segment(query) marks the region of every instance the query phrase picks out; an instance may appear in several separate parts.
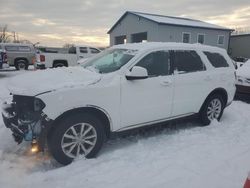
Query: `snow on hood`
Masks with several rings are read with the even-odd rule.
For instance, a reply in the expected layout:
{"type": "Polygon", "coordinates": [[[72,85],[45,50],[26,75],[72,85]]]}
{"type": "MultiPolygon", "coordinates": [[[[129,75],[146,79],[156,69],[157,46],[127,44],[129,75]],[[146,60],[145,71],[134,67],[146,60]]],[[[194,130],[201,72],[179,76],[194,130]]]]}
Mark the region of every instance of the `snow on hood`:
{"type": "Polygon", "coordinates": [[[246,78],[250,78],[250,60],[246,61],[241,67],[240,66],[236,72],[237,76],[240,76],[246,78]]]}
{"type": "Polygon", "coordinates": [[[53,91],[64,88],[71,88],[77,86],[85,86],[93,84],[97,82],[101,79],[101,75],[97,73],[85,69],[81,67],[70,67],[66,68],[60,68],[45,70],[40,70],[23,74],[12,78],[8,84],[8,88],[10,92],[17,95],[21,95],[34,96],[44,92],[53,91]]]}

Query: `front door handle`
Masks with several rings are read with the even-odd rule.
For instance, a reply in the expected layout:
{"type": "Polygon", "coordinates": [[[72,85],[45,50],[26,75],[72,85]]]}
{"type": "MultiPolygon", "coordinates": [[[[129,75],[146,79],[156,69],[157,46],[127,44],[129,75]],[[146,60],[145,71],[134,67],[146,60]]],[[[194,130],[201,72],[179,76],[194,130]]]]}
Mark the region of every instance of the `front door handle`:
{"type": "Polygon", "coordinates": [[[172,82],[171,80],[162,80],[161,83],[161,85],[165,86],[169,86],[173,83],[172,82]]]}

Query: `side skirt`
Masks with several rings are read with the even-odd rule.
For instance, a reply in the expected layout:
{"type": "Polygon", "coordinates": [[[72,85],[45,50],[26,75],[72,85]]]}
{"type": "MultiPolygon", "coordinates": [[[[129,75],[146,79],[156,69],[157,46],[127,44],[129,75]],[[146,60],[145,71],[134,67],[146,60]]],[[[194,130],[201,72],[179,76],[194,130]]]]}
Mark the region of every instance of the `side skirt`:
{"type": "Polygon", "coordinates": [[[179,118],[184,118],[188,117],[193,116],[196,114],[194,113],[187,113],[189,114],[185,114],[178,116],[176,116],[168,118],[158,120],[147,122],[141,124],[137,124],[129,126],[127,126],[123,128],[119,129],[115,131],[112,132],[120,132],[129,130],[138,128],[151,125],[157,124],[170,121],[172,120],[181,119],[179,118]]]}

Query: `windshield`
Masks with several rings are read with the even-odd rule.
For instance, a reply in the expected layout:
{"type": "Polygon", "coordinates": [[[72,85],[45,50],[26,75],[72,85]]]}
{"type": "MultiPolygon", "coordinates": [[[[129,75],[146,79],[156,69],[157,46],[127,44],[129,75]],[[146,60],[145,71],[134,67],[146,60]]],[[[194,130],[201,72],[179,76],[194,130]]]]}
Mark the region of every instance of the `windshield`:
{"type": "Polygon", "coordinates": [[[83,65],[83,67],[87,69],[94,70],[97,72],[102,73],[108,73],[113,72],[120,69],[120,68],[128,62],[136,55],[137,51],[138,50],[124,49],[111,49],[106,51],[101,54],[96,58],[92,59],[83,65]]]}

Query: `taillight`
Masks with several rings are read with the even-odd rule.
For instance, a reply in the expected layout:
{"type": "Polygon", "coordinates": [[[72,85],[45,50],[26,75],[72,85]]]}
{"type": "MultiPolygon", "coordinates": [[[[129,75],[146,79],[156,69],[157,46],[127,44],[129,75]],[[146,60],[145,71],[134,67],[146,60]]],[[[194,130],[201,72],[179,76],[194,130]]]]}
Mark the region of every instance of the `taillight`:
{"type": "Polygon", "coordinates": [[[5,52],[3,55],[3,62],[7,63],[7,54],[5,52]]]}
{"type": "Polygon", "coordinates": [[[34,65],[36,61],[36,58],[34,56],[32,59],[32,64],[34,65]]]}
{"type": "Polygon", "coordinates": [[[45,56],[44,55],[40,55],[40,62],[45,62],[45,56]]]}

